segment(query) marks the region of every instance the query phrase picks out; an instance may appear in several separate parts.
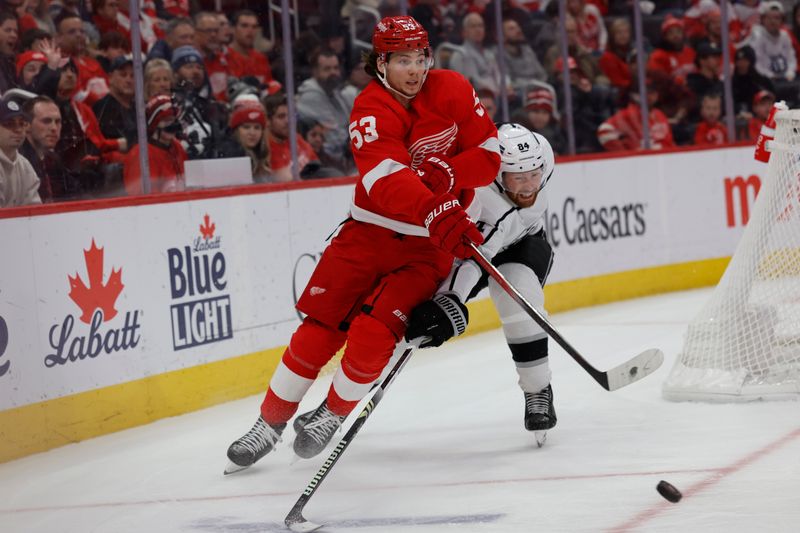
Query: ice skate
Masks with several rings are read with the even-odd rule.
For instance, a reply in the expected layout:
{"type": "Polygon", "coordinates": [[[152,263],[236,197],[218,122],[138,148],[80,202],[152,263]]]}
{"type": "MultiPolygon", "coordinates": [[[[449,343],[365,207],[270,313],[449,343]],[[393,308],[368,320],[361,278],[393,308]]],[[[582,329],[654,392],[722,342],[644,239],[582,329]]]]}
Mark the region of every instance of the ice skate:
{"type": "Polygon", "coordinates": [[[275,444],[281,440],[281,435],[286,426],[286,423],[273,426],[267,424],[260,415],[253,427],[243,436],[232,443],[228,449],[227,454],[229,462],[225,469],[224,474],[229,474],[243,470],[251,466],[274,448],[275,444]]]}
{"type": "Polygon", "coordinates": [[[547,431],[556,425],[557,420],[553,402],[553,397],[552,386],[548,385],[547,387],[536,393],[524,393],[525,399],[525,412],[524,421],[526,429],[534,432],[538,447],[543,447],[546,440],[547,431]]]}
{"type": "Polygon", "coordinates": [[[313,457],[320,453],[331,440],[336,431],[340,428],[342,423],[346,417],[334,414],[327,406],[327,400],[325,400],[310,416],[297,434],[294,444],[294,451],[300,457],[306,459],[313,457]]]}
{"type": "Polygon", "coordinates": [[[313,414],[315,410],[312,410],[298,415],[293,422],[293,427],[296,434],[299,434],[303,429],[305,425],[313,414]]]}

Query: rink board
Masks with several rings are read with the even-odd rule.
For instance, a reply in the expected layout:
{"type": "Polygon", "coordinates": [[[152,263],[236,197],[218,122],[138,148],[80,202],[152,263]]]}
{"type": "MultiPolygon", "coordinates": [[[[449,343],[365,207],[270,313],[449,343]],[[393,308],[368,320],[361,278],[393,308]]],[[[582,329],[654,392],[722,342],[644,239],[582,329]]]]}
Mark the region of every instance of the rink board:
{"type": "MultiPolygon", "coordinates": [[[[86,204],[84,212],[71,208],[0,212],[0,245],[4,251],[0,274],[0,461],[6,460],[263,391],[287,341],[300,319],[293,306],[325,245],[325,239],[345,217],[352,192],[352,180],[325,187],[243,189],[241,193],[191,194],[168,201],[115,200],[109,209],[86,204]]],[[[741,233],[743,217],[754,194],[747,189],[767,168],[752,161],[752,148],[723,149],[562,163],[547,188],[551,200],[546,225],[557,256],[546,290],[548,311],[552,312],[654,293],[714,284],[719,279],[741,233]]],[[[472,303],[470,333],[498,326],[497,319],[488,300],[472,303]]]]}

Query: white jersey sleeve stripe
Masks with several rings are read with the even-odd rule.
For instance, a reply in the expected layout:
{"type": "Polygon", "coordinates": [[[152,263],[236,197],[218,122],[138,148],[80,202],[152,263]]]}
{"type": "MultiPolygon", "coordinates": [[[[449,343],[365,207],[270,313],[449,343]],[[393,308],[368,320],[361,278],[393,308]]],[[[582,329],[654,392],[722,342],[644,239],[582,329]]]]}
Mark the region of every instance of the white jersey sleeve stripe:
{"type": "Polygon", "coordinates": [[[363,176],[362,183],[368,194],[377,181],[396,172],[408,167],[405,165],[388,158],[383,160],[363,176]]]}

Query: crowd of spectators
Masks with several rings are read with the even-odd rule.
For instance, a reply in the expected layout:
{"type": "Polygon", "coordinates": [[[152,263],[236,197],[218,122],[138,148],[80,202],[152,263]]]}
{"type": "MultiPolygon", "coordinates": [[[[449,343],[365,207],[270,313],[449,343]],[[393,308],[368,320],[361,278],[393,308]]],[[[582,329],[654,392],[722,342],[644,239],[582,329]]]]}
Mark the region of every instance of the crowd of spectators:
{"type": "Polygon", "coordinates": [[[349,146],[349,116],[356,96],[372,79],[365,73],[362,53],[368,49],[375,16],[397,15],[403,6],[429,31],[436,67],[457,70],[468,78],[492,118],[501,120],[501,95],[507,100],[510,119],[547,136],[558,155],[568,153],[565,78],[569,88],[577,153],[643,149],[642,97],[649,106],[649,138],[654,149],[685,145],[717,145],[737,140],[754,140],[776,98],[796,107],[800,98],[800,82],[796,78],[800,48],[800,2],[747,0],[672,0],[639,2],[644,18],[646,79],[641,94],[632,26],[632,0],[566,0],[567,63],[560,45],[559,0],[364,0],[298,1],[292,21],[300,31],[292,35],[293,69],[284,64],[280,21],[262,0],[142,0],[139,15],[144,84],[144,114],[137,117],[129,0],[0,0],[0,207],[142,193],[140,149],[146,145],[153,193],[185,189],[185,160],[248,157],[254,183],[267,183],[355,174],[349,146]],[[722,33],[726,30],[730,45],[735,140],[728,136],[722,75],[722,33]],[[297,173],[291,165],[289,95],[297,111],[297,173]],[[720,1],[727,1],[728,29],[722,29],[720,1]],[[498,36],[494,2],[500,1],[502,17],[498,36]],[[146,139],[140,139],[137,118],[145,123],[146,139]],[[285,86],[295,87],[295,94],[286,95],[285,86]],[[295,73],[289,86],[286,72],[295,73]]]}

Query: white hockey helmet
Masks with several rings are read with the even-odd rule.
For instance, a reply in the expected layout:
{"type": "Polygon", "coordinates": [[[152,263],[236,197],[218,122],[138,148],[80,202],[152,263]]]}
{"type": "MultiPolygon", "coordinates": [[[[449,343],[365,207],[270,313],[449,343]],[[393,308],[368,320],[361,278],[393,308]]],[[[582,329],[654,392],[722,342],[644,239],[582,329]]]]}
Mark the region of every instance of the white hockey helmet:
{"type": "Polygon", "coordinates": [[[554,155],[551,145],[544,136],[531,131],[517,123],[504,123],[498,127],[498,132],[501,160],[500,169],[496,180],[500,186],[504,188],[502,177],[504,172],[526,172],[542,168],[542,179],[539,191],[543,188],[554,172],[554,155]]]}

